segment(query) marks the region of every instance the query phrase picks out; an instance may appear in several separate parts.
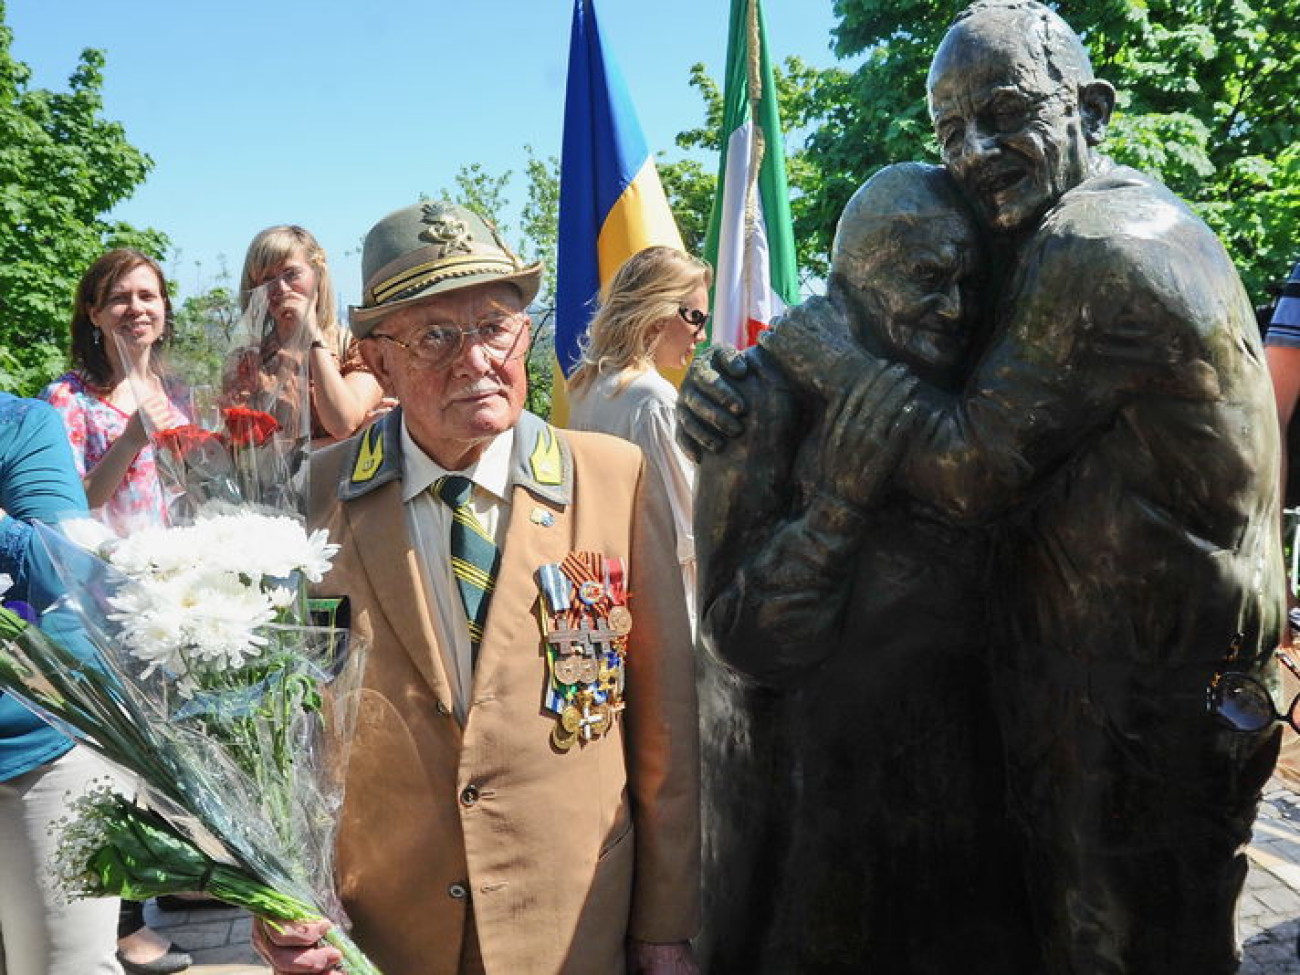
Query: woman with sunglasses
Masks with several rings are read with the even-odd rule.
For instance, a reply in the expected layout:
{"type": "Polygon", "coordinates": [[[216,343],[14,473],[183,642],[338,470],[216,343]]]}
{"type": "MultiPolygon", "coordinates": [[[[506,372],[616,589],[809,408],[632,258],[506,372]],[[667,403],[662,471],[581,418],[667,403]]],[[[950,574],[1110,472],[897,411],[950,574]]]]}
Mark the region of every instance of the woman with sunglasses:
{"type": "Polygon", "coordinates": [[[683,369],[692,359],[696,345],[705,340],[712,272],[708,264],[671,247],[656,246],[640,251],[622,265],[603,290],[599,306],[589,328],[581,364],[569,380],[570,428],[613,434],[641,446],[649,464],[661,474],[672,504],[677,535],[677,550],[693,626],[695,621],[695,557],[692,524],[694,466],[675,441],[677,390],[660,372],[683,369]]]}

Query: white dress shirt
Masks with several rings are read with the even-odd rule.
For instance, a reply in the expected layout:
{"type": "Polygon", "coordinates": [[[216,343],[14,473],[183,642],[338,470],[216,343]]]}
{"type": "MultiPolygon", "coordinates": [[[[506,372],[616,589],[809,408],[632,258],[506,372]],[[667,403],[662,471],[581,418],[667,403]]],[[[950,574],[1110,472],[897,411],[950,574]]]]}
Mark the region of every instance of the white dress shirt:
{"type": "Polygon", "coordinates": [[[474,513],[500,549],[510,514],[511,465],[514,440],[513,427],[492,440],[477,462],[460,471],[448,471],[433,460],[412,440],[404,418],[401,427],[403,466],[402,493],[409,533],[418,554],[423,578],[434,611],[433,626],[453,690],[455,714],[464,723],[473,682],[471,644],[466,613],[451,566],[450,537],[453,510],[430,489],[437,479],[448,474],[459,474],[474,481],[471,503],[474,513]]]}

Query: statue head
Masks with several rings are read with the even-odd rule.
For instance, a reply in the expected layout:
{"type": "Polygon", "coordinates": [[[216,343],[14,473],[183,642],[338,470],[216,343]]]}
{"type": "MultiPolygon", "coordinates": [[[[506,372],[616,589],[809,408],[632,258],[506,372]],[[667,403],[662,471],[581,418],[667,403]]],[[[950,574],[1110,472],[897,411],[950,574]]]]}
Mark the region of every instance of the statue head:
{"type": "Polygon", "coordinates": [[[973,287],[983,262],[977,229],[952,179],[943,167],[903,162],[883,168],[857,190],[841,215],[832,250],[831,293],[841,295],[851,311],[859,339],[867,349],[907,363],[922,376],[947,385],[965,365],[978,318],[973,287]]]}
{"type": "Polygon", "coordinates": [[[1103,140],[1114,102],[1114,88],[1094,77],[1088,56],[1078,36],[1055,12],[1032,0],[979,0],[961,13],[937,49],[928,75],[929,109],[945,163],[982,222],[995,233],[1016,235],[1031,232],[1060,197],[1085,179],[1094,163],[1092,148],[1103,140]]]}

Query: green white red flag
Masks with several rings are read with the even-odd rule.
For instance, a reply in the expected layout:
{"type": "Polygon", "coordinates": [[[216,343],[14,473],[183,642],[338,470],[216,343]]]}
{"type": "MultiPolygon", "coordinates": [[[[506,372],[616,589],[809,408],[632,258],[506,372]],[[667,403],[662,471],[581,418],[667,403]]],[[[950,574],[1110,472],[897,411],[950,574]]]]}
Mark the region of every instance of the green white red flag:
{"type": "Polygon", "coordinates": [[[785,168],[784,148],[772,70],[759,0],[732,0],[724,97],[722,148],[718,183],[706,246],[706,256],[715,269],[711,342],[724,342],[742,348],[754,344],[758,332],[798,300],[799,288],[785,168]]]}

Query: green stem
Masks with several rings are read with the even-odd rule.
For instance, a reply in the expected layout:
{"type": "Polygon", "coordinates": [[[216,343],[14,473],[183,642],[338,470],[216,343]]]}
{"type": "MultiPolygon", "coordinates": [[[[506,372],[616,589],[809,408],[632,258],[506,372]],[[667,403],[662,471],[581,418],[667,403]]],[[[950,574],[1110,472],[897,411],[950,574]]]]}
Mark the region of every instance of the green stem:
{"type": "Polygon", "coordinates": [[[339,927],[333,927],[325,935],[323,940],[339,949],[343,956],[344,970],[348,975],[382,975],[379,969],[375,966],[349,937],[339,927]]]}
{"type": "MultiPolygon", "coordinates": [[[[218,865],[213,870],[211,879],[204,886],[205,891],[222,900],[274,921],[313,922],[325,919],[319,910],[307,903],[260,884],[250,884],[247,874],[239,870],[218,865]]],[[[323,940],[338,949],[343,954],[344,970],[349,975],[383,975],[380,971],[341,928],[335,925],[324,935],[323,940]]]]}

